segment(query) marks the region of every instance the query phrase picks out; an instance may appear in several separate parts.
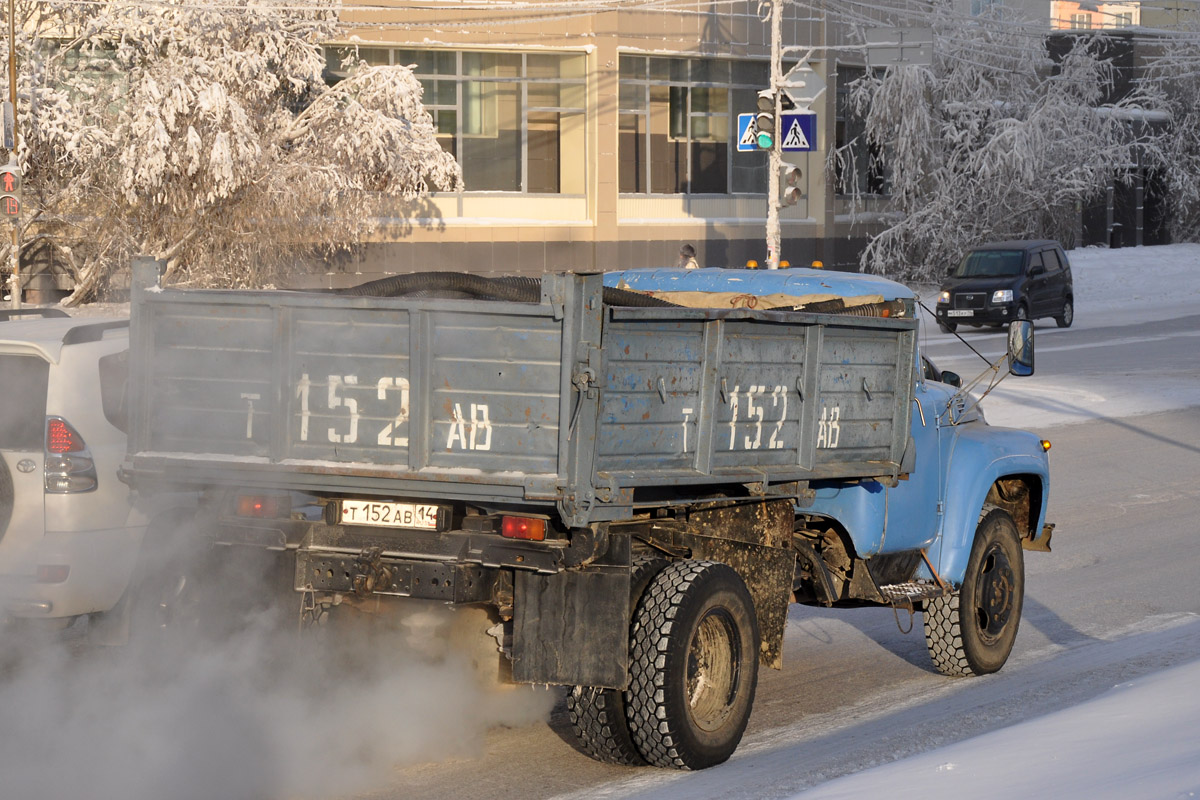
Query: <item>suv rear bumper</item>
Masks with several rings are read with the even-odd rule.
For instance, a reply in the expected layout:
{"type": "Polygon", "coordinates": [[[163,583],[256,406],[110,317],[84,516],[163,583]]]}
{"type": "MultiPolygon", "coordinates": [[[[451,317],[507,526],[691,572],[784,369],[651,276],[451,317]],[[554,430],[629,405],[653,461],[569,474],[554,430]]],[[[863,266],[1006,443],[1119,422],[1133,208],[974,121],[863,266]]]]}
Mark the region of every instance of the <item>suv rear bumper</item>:
{"type": "Polygon", "coordinates": [[[62,618],[111,610],[126,590],[135,567],[144,527],[48,533],[31,556],[23,559],[21,564],[0,564],[0,613],[13,617],[62,618]],[[37,582],[38,565],[67,568],[66,580],[58,582],[37,582]]]}

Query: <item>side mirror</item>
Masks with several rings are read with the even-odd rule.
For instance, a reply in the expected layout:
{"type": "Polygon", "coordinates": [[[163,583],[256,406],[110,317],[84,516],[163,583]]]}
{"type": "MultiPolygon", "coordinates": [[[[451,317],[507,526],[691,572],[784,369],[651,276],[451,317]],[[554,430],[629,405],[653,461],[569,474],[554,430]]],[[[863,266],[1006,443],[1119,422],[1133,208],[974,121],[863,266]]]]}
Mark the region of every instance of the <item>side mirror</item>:
{"type": "Polygon", "coordinates": [[[1035,277],[1044,273],[1046,270],[1044,265],[1032,265],[1029,269],[1028,273],[1030,277],[1035,277]]]}
{"type": "Polygon", "coordinates": [[[1008,349],[1009,373],[1018,377],[1024,377],[1034,374],[1034,330],[1032,320],[1013,321],[1009,326],[1008,349]]]}
{"type": "Polygon", "coordinates": [[[957,372],[943,370],[941,374],[941,382],[950,386],[958,388],[961,388],[962,384],[962,378],[957,372]]]}

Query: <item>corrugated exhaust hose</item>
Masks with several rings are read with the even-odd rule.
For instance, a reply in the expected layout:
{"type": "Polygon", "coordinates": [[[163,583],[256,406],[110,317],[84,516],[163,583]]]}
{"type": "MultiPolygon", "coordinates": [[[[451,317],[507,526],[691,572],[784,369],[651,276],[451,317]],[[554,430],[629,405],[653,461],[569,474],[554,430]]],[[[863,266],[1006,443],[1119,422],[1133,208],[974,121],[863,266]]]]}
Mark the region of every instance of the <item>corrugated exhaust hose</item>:
{"type": "MultiPolygon", "coordinates": [[[[536,303],[541,300],[541,279],[536,277],[512,276],[493,278],[467,273],[435,271],[391,276],[334,292],[348,296],[473,298],[515,302],[536,303]]],[[[617,306],[674,307],[674,304],[641,293],[604,286],[603,299],[605,304],[617,306]]]]}
{"type": "Polygon", "coordinates": [[[430,272],[400,274],[368,282],[348,289],[338,290],[338,294],[353,296],[394,297],[408,296],[417,293],[453,292],[461,296],[517,302],[536,303],[540,301],[540,279],[520,279],[519,283],[510,282],[506,279],[495,279],[467,273],[434,271],[430,272]]]}
{"type": "Polygon", "coordinates": [[[794,306],[790,305],[773,307],[765,310],[776,311],[795,311],[812,313],[837,314],[841,315],[865,317],[903,317],[905,313],[903,303],[896,301],[888,301],[847,306],[844,300],[835,297],[835,299],[811,303],[801,306],[794,306]]]}

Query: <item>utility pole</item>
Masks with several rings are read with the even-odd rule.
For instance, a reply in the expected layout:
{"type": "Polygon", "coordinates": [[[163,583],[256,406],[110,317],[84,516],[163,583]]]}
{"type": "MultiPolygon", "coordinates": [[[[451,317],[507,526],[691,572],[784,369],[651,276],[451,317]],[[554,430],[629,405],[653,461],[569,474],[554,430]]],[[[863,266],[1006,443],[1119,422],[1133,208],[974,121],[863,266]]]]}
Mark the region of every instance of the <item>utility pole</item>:
{"type": "MultiPolygon", "coordinates": [[[[780,172],[782,164],[780,123],[777,122],[777,128],[768,157],[768,170],[769,174],[766,240],[767,248],[767,269],[778,269],[780,260],[781,236],[778,202],[780,172]]],[[[774,117],[777,121],[781,120],[781,91],[783,79],[781,66],[782,54],[782,7],[785,0],[771,0],[771,62],[770,89],[775,102],[774,117]]]]}
{"type": "MultiPolygon", "coordinates": [[[[12,146],[9,153],[9,163],[16,165],[17,124],[17,77],[15,43],[15,17],[14,0],[9,0],[8,7],[9,37],[9,101],[11,105],[12,123],[12,146]]],[[[11,221],[11,270],[9,280],[12,309],[21,309],[21,295],[19,269],[19,217],[14,217],[11,221]]]]}

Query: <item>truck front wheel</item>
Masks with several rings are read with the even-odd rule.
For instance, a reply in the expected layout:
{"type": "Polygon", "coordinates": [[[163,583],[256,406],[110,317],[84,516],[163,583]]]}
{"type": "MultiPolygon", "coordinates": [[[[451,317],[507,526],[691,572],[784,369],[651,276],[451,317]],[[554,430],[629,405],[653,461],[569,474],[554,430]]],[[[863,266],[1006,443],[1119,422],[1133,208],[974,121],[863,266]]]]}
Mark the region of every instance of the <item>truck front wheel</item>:
{"type": "Polygon", "coordinates": [[[744,583],[734,570],[723,564],[706,561],[678,561],[665,568],[652,580],[635,613],[632,633],[630,689],[625,694],[630,733],[644,760],[655,766],[700,770],[723,762],[737,749],[749,717],[756,688],[760,635],[752,600],[744,583]]]}
{"type": "Polygon", "coordinates": [[[949,596],[926,601],[924,615],[924,630],[928,649],[935,667],[944,674],[951,676],[975,676],[996,672],[1004,665],[1012,649],[1018,629],[1022,607],[1024,586],[1023,558],[1015,523],[1008,511],[988,506],[978,525],[962,586],[959,591],[949,596]]]}

